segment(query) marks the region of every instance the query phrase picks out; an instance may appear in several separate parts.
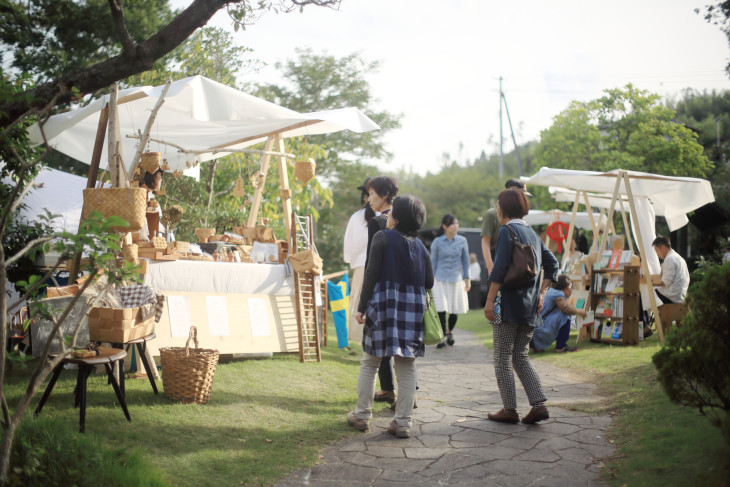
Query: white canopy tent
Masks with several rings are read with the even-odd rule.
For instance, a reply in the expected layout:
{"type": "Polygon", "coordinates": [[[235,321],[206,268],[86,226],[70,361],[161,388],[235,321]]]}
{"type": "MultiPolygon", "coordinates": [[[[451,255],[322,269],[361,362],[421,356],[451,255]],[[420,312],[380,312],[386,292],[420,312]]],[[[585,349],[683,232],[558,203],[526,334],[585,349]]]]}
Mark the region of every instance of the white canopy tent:
{"type": "MultiPolygon", "coordinates": [[[[558,209],[548,210],[531,210],[523,219],[530,225],[546,225],[558,221],[565,223],[570,224],[572,217],[572,213],[565,212],[558,209]]],[[[586,230],[594,230],[587,212],[577,212],[575,218],[575,227],[586,230]]],[[[599,226],[605,222],[605,216],[598,221],[599,226]]]]}
{"type": "MultiPolygon", "coordinates": [[[[533,176],[522,178],[527,184],[532,184],[570,189],[575,191],[574,208],[575,214],[582,194],[588,212],[591,213],[588,192],[597,193],[608,193],[612,195],[608,213],[608,219],[601,244],[603,244],[617,201],[620,206],[625,219],[624,203],[628,203],[632,223],[631,227],[634,238],[642,256],[641,262],[643,274],[648,277],[659,273],[659,261],[650,244],[655,237],[655,212],[663,214],[671,231],[680,228],[687,223],[687,213],[715,200],[709,181],[697,178],[665,176],[619,169],[603,173],[591,171],[578,171],[543,167],[533,176]]],[[[660,339],[664,341],[663,331],[657,308],[655,293],[647,293],[650,307],[654,312],[660,339]]]]}
{"type": "MultiPolygon", "coordinates": [[[[302,114],[248,94],[201,76],[195,76],[172,82],[156,118],[150,134],[153,139],[165,141],[172,145],[150,142],[150,149],[162,152],[172,170],[188,170],[187,163],[203,162],[231,154],[222,149],[243,149],[263,142],[273,135],[288,137],[332,133],[346,129],[359,133],[380,129],[378,125],[356,108],[346,108],[302,114]]],[[[104,95],[83,107],[50,117],[42,128],[51,147],[75,159],[90,164],[94,142],[98,131],[99,113],[107,106],[110,96],[104,95]]],[[[165,86],[152,87],[144,86],[120,90],[118,96],[118,109],[122,151],[126,159],[131,159],[139,142],[138,133],[143,130],[152,110],[162,95],[165,86]]],[[[38,124],[29,129],[30,140],[35,144],[44,143],[38,124]]],[[[100,168],[105,169],[108,158],[106,144],[102,152],[100,168]]]]}
{"type": "MultiPolygon", "coordinates": [[[[108,145],[103,143],[108,116],[111,131],[118,131],[118,152],[128,164],[137,152],[142,152],[138,146],[142,137],[150,136],[149,149],[162,153],[172,171],[182,171],[194,177],[199,169],[198,163],[218,158],[266,141],[260,170],[266,178],[271,155],[279,157],[279,173],[286,233],[290,234],[291,218],[290,194],[285,158],[291,156],[285,152],[283,138],[331,133],[347,129],[359,133],[380,129],[378,125],[356,108],[345,108],[301,114],[201,76],[194,76],[156,87],[135,87],[121,90],[115,95],[105,95],[78,109],[50,117],[41,128],[37,123],[29,129],[30,141],[40,145],[46,139],[51,147],[73,158],[92,165],[90,179],[95,180],[95,165],[104,170],[109,164],[108,145]]],[[[262,187],[256,187],[247,225],[255,226],[261,199],[262,187]]]]}

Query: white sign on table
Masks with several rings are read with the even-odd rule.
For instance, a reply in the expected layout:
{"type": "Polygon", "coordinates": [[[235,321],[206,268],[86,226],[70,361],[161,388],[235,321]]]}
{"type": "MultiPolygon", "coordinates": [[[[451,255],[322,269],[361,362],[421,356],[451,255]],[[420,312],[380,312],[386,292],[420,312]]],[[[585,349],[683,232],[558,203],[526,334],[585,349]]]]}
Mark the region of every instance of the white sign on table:
{"type": "Polygon", "coordinates": [[[226,296],[206,296],[206,304],[209,330],[210,336],[230,336],[228,314],[226,300],[226,296]]]}
{"type": "Polygon", "coordinates": [[[251,331],[252,336],[269,336],[271,335],[267,305],[267,300],[263,298],[248,298],[247,300],[249,312],[251,331]]]}
{"type": "Polygon", "coordinates": [[[170,333],[171,337],[182,337],[187,338],[192,324],[192,318],[190,304],[190,298],[187,296],[167,295],[169,313],[170,329],[170,333]]]}

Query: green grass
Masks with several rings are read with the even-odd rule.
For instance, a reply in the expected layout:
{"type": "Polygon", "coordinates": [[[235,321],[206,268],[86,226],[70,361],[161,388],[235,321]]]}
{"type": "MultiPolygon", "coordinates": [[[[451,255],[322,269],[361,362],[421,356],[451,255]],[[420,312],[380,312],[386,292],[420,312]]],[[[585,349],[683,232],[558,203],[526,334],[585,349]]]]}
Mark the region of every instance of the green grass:
{"type": "MultiPolygon", "coordinates": [[[[152,464],[162,470],[171,486],[224,485],[271,485],[288,473],[315,464],[328,445],[335,441],[360,434],[346,424],[346,413],[356,405],[356,387],[361,347],[339,351],[332,332],[330,346],[324,349],[322,363],[300,363],[296,354],[283,354],[267,359],[244,360],[218,364],[210,402],[204,406],[175,404],[161,395],[154,396],[147,379],[127,379],[126,384],[128,405],[133,422],[126,421],[105,376],[92,376],[88,382],[86,434],[113,448],[130,447],[141,449],[152,464]]],[[[64,371],[40,416],[78,428],[78,410],[73,408],[73,393],[76,371],[64,371]]],[[[12,371],[8,377],[6,389],[11,407],[20,396],[28,372],[12,371]]],[[[376,413],[387,408],[388,404],[377,404],[376,413]]],[[[29,410],[29,415],[35,409],[40,393],[29,410]]]]}
{"type": "MultiPolygon", "coordinates": [[[[599,414],[610,414],[615,418],[609,436],[617,449],[615,457],[605,460],[604,476],[610,486],[717,486],[730,484],[730,448],[723,440],[719,429],[714,427],[695,410],[679,406],[670,402],[656,379],[656,372],[650,358],[662,347],[656,334],[636,346],[617,346],[581,341],[578,352],[567,354],[554,354],[554,343],[544,354],[532,354],[531,358],[582,373],[586,381],[594,381],[598,386],[598,393],[606,399],[598,403],[574,405],[573,409],[599,414]]],[[[488,349],[493,349],[492,329],[479,309],[459,318],[457,326],[473,331],[488,349]]],[[[570,340],[573,345],[576,336],[574,331],[570,340]]]]}
{"type": "MultiPolygon", "coordinates": [[[[297,355],[278,355],[272,358],[220,363],[216,372],[211,401],[205,406],[177,404],[153,393],[146,379],[127,379],[127,398],[133,422],[127,423],[104,376],[89,378],[86,435],[111,448],[141,451],[148,462],[161,470],[170,486],[226,485],[272,485],[290,472],[316,464],[327,447],[337,440],[361,434],[346,425],[345,414],[356,404],[356,385],[361,347],[338,351],[332,328],[330,346],[323,350],[323,363],[299,363],[297,355]]],[[[534,358],[579,372],[588,381],[596,381],[604,402],[574,405],[573,409],[615,416],[610,438],[617,447],[617,456],[605,460],[604,475],[610,486],[716,486],[730,478],[730,449],[724,444],[719,431],[695,411],[670,404],[657,382],[650,357],[660,348],[655,336],[635,347],[621,347],[581,342],[579,351],[571,354],[551,354],[554,347],[534,358]]],[[[43,418],[78,428],[78,411],[72,407],[75,371],[64,371],[42,413],[43,418]]],[[[472,311],[458,320],[457,326],[475,332],[488,348],[492,348],[492,332],[481,311],[472,311]]],[[[6,391],[11,408],[22,392],[28,373],[16,369],[8,374],[6,391]]],[[[376,404],[376,412],[386,410],[387,404],[376,404]]],[[[30,415],[37,404],[38,396],[29,410],[30,415]]]]}

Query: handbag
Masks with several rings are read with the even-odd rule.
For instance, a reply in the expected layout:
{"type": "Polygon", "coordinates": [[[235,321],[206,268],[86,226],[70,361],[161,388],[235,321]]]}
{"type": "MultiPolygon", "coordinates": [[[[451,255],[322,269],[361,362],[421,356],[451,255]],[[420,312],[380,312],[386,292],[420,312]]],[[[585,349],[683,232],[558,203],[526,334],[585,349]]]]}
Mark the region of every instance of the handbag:
{"type": "Polygon", "coordinates": [[[424,330],[424,339],[423,341],[425,345],[435,345],[443,341],[444,336],[441,324],[436,309],[431,290],[427,290],[426,295],[426,307],[423,320],[424,330]]]}
{"type": "Polygon", "coordinates": [[[322,273],[323,262],[320,256],[312,249],[307,249],[295,253],[289,256],[289,260],[295,272],[300,273],[311,272],[318,275],[322,273]]]}
{"type": "Polygon", "coordinates": [[[511,235],[512,245],[511,260],[502,285],[507,288],[523,288],[528,286],[537,275],[536,256],[535,251],[532,245],[522,243],[518,240],[515,232],[511,225],[507,225],[511,235]]]}

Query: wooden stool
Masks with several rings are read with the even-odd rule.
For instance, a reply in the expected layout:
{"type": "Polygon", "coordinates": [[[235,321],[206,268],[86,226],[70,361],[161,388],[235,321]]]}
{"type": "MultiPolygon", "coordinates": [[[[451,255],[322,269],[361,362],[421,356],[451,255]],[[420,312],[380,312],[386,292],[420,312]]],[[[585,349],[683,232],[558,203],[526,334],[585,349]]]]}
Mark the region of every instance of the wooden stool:
{"type": "MultiPolygon", "coordinates": [[[[149,381],[155,394],[158,394],[158,390],[156,384],[154,376],[146,355],[146,343],[156,338],[156,333],[152,333],[146,336],[131,340],[122,344],[113,343],[112,346],[123,348],[128,352],[130,347],[136,345],[137,351],[140,357],[146,372],[149,381]]],[[[123,357],[119,362],[119,383],[123,395],[125,395],[124,361],[123,357]]]]}
{"type": "Polygon", "coordinates": [[[660,319],[664,333],[666,334],[673,322],[676,322],[677,326],[681,326],[681,321],[688,314],[688,309],[684,303],[667,303],[658,308],[660,319]]]}
{"type": "Polygon", "coordinates": [[[116,362],[124,359],[127,354],[125,350],[112,348],[100,347],[98,356],[87,358],[66,357],[57,365],[36,409],[34,414],[37,416],[41,411],[46,401],[50,395],[60,374],[63,370],[65,364],[76,364],[78,367],[77,386],[76,384],[74,407],[80,407],[80,432],[83,433],[85,429],[86,389],[87,380],[96,365],[104,365],[107,372],[108,378],[113,387],[127,420],[131,423],[131,419],[126,405],[123,394],[114,376],[112,365],[116,362]]]}

